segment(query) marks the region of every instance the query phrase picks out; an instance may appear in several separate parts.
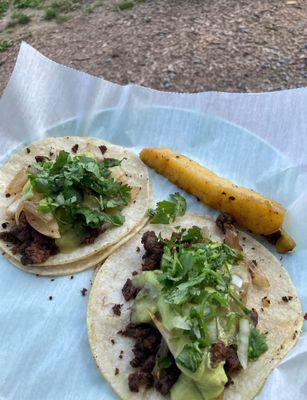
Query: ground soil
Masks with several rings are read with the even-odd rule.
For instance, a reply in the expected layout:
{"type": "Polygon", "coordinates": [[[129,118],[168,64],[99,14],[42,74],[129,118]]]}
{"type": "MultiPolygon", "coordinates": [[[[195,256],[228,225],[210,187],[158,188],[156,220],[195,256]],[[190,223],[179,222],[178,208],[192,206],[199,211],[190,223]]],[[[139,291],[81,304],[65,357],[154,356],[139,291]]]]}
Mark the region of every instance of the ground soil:
{"type": "Polygon", "coordinates": [[[61,24],[38,17],[27,26],[15,28],[12,33],[7,33],[0,24],[0,39],[13,39],[14,45],[0,55],[0,95],[6,85],[13,68],[21,39],[25,38],[27,42],[53,60],[121,84],[132,82],[161,90],[187,92],[196,92],[209,90],[255,92],[307,86],[307,4],[305,0],[172,0],[148,0],[138,4],[130,10],[119,11],[114,6],[114,1],[107,1],[89,14],[82,8],[71,13],[68,21],[61,24]]]}

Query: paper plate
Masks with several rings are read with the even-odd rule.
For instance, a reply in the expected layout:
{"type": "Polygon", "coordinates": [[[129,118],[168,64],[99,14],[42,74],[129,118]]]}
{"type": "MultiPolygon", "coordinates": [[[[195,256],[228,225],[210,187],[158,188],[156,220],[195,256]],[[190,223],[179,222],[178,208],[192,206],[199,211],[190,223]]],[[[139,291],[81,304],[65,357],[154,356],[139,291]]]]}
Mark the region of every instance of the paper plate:
{"type": "MultiPolygon", "coordinates": [[[[0,291],[3,295],[0,304],[0,371],[0,399],[13,400],[37,400],[72,399],[77,400],[116,399],[117,397],[102,378],[96,367],[88,346],[86,331],[86,308],[87,298],[81,295],[82,288],[90,289],[91,270],[77,275],[72,279],[68,277],[56,278],[53,282],[48,278],[31,276],[12,267],[2,256],[0,262],[0,291]]],[[[123,112],[119,109],[108,109],[93,115],[83,115],[50,128],[44,135],[93,135],[126,146],[138,152],[144,146],[169,146],[198,160],[207,166],[240,184],[246,185],[278,200],[282,199],[286,206],[291,200],[291,193],[284,188],[278,187],[269,179],[290,166],[288,160],[268,144],[248,131],[221,119],[187,110],[154,107],[123,112]]],[[[156,201],[179,189],[160,176],[151,171],[156,201]]],[[[295,274],[294,263],[299,261],[299,255],[293,254],[290,262],[285,258],[288,269],[299,289],[303,289],[299,274],[295,274]]],[[[187,195],[189,210],[193,212],[215,214],[199,203],[191,196],[187,195]]]]}

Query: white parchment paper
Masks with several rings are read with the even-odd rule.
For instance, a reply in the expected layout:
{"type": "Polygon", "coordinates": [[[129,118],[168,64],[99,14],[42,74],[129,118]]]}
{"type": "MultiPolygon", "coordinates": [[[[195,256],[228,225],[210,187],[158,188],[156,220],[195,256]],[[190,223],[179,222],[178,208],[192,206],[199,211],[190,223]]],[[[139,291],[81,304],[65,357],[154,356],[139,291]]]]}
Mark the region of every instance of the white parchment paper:
{"type": "MultiPolygon", "coordinates": [[[[246,185],[280,201],[288,208],[286,227],[299,244],[294,254],[283,257],[283,261],[297,288],[305,311],[307,309],[307,88],[260,94],[203,93],[189,94],[164,93],[132,85],[120,86],[52,62],[23,42],[10,82],[0,101],[0,161],[5,160],[11,152],[23,145],[46,135],[93,135],[105,138],[138,151],[145,146],[168,146],[185,153],[209,167],[240,184],[246,185]]],[[[16,270],[1,256],[0,263],[0,400],[113,399],[118,398],[101,377],[92,359],[86,337],[86,297],[81,296],[82,287],[89,289],[93,271],[53,280],[29,275],[16,270]]],[[[271,375],[258,399],[307,399],[307,333],[303,333],[296,347],[271,375]]],[[[161,177],[151,172],[156,199],[161,199],[178,189],[161,177]]],[[[190,211],[215,214],[191,197],[187,196],[190,211]]]]}

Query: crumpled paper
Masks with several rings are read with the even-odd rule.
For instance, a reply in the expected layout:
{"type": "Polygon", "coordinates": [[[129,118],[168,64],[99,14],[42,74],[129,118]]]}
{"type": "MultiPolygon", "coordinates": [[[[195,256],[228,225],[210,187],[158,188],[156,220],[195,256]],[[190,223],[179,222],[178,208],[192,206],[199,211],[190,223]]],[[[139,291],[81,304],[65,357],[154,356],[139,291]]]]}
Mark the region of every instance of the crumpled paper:
{"type": "MultiPolygon", "coordinates": [[[[296,239],[298,245],[294,254],[283,256],[283,262],[296,286],[303,305],[303,310],[307,311],[307,241],[307,154],[306,116],[307,88],[268,93],[248,94],[218,93],[214,92],[194,94],[164,93],[133,85],[120,86],[55,63],[23,42],[11,79],[0,101],[0,162],[4,161],[10,154],[27,143],[48,135],[88,135],[97,136],[128,147],[137,152],[144,146],[168,146],[189,155],[222,175],[280,201],[288,208],[285,226],[296,239]]],[[[0,306],[0,400],[113,399],[117,397],[100,375],[91,356],[86,333],[86,298],[81,295],[82,288],[90,289],[93,270],[70,277],[52,279],[28,275],[14,268],[2,257],[0,261],[0,291],[2,295],[0,306]]],[[[272,373],[258,397],[259,400],[271,399],[290,400],[307,398],[307,333],[303,333],[297,345],[272,373]]],[[[151,171],[156,201],[179,189],[151,171]]],[[[190,212],[217,214],[197,202],[193,197],[185,194],[190,212]]],[[[114,369],[120,366],[120,359],[114,369]]]]}

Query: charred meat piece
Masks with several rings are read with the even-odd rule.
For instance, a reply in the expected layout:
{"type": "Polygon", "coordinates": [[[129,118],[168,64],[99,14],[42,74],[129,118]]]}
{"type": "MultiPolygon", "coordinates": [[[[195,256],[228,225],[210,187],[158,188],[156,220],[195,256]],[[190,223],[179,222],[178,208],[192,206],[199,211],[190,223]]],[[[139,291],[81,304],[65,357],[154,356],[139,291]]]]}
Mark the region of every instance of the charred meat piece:
{"type": "Polygon", "coordinates": [[[151,373],[148,373],[140,371],[142,372],[137,372],[133,373],[128,376],[128,383],[130,391],[135,392],[139,392],[139,387],[144,384],[146,388],[149,388],[153,386],[153,377],[151,373]]]}
{"type": "Polygon", "coordinates": [[[92,244],[93,244],[96,239],[99,235],[105,231],[106,230],[104,230],[97,228],[93,228],[87,227],[85,231],[84,236],[81,241],[81,244],[87,244],[85,245],[92,244]]]}
{"type": "Polygon", "coordinates": [[[160,269],[160,265],[162,257],[164,244],[158,241],[156,234],[152,231],[148,231],[143,234],[141,242],[144,246],[145,252],[143,259],[142,270],[145,271],[160,269]]]}
{"type": "Polygon", "coordinates": [[[135,339],[135,344],[133,350],[134,358],[130,361],[131,366],[138,369],[138,371],[129,375],[128,380],[129,389],[133,392],[138,392],[142,385],[148,388],[154,386],[160,393],[164,395],[168,394],[171,388],[178,378],[180,373],[171,354],[168,352],[168,356],[171,361],[171,365],[167,368],[161,369],[156,369],[156,357],[160,347],[162,338],[160,332],[154,327],[148,324],[137,324],[129,323],[125,329],[126,330],[119,332],[123,335],[135,339]]]}
{"type": "Polygon", "coordinates": [[[122,289],[122,293],[126,301],[128,301],[134,299],[137,295],[140,290],[140,288],[135,287],[132,282],[131,279],[128,278],[122,289]]]}
{"type": "Polygon", "coordinates": [[[29,225],[25,217],[24,213],[21,213],[19,221],[19,225],[14,225],[9,231],[1,232],[0,235],[0,239],[13,244],[12,250],[14,254],[20,254],[22,264],[25,265],[36,264],[45,262],[50,256],[57,254],[59,250],[55,243],[55,240],[39,233],[29,225]]]}
{"type": "Polygon", "coordinates": [[[225,360],[226,356],[226,347],[224,343],[223,342],[220,342],[212,344],[210,351],[211,356],[211,360],[213,367],[215,367],[221,362],[225,360]]]}
{"type": "Polygon", "coordinates": [[[216,224],[221,230],[225,235],[225,233],[227,228],[229,228],[235,224],[235,222],[234,218],[230,215],[226,213],[220,213],[216,220],[216,224]]]}
{"type": "Polygon", "coordinates": [[[39,156],[35,156],[35,158],[36,162],[40,163],[41,162],[50,161],[50,158],[46,156],[38,155],[39,156]]]}
{"type": "Polygon", "coordinates": [[[225,361],[224,368],[227,375],[228,377],[231,372],[241,369],[241,365],[238,357],[237,354],[235,346],[231,345],[230,345],[226,347],[225,361]]]}
{"type": "Polygon", "coordinates": [[[250,314],[250,319],[255,327],[257,326],[258,322],[258,315],[257,311],[253,308],[250,314]]]}

